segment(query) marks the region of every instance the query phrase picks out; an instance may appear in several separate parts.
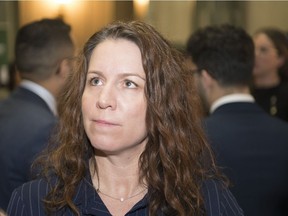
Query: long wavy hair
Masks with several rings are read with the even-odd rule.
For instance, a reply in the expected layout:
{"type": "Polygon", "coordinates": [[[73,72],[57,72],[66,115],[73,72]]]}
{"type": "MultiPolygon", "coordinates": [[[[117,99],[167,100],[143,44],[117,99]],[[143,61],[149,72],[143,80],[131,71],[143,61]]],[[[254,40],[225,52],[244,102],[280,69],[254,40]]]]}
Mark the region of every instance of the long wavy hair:
{"type": "Polygon", "coordinates": [[[183,55],[175,49],[151,26],[139,21],[121,22],[112,23],[90,37],[79,57],[79,62],[77,70],[71,76],[61,96],[59,106],[59,115],[60,121],[56,136],[53,140],[53,148],[42,158],[43,174],[48,177],[56,174],[57,182],[52,187],[45,201],[46,209],[50,212],[56,211],[61,208],[68,207],[78,216],[79,211],[72,201],[79,183],[85,176],[88,169],[87,160],[93,156],[93,148],[84,130],[81,112],[81,99],[84,89],[87,71],[92,52],[97,45],[108,39],[125,39],[133,42],[140,48],[143,66],[146,76],[145,92],[147,103],[146,123],[147,127],[148,141],[139,161],[140,179],[144,179],[148,186],[149,215],[156,215],[159,211],[167,215],[177,215],[181,216],[192,215],[204,215],[203,199],[201,193],[201,186],[204,179],[220,176],[214,162],[212,153],[201,128],[199,101],[194,87],[192,74],[186,65],[183,55]]]}

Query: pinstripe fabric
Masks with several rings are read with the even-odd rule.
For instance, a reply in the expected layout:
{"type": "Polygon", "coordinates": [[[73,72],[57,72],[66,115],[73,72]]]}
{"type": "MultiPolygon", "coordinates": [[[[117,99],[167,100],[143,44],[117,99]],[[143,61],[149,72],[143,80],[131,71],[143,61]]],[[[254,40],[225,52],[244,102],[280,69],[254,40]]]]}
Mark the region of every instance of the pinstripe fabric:
{"type": "Polygon", "coordinates": [[[206,214],[210,216],[236,216],[244,215],[243,211],[242,210],[239,206],[236,200],[230,191],[226,188],[220,183],[216,181],[212,180],[207,180],[203,186],[202,188],[203,194],[205,201],[205,206],[206,214]]]}
{"type": "MultiPolygon", "coordinates": [[[[44,207],[42,200],[48,192],[48,184],[42,179],[27,183],[16,189],[13,193],[7,210],[8,216],[45,216],[44,207]]],[[[205,203],[205,208],[208,216],[242,216],[244,215],[230,191],[218,182],[213,180],[207,180],[204,184],[202,189],[205,203]]],[[[82,180],[78,188],[77,192],[73,201],[80,211],[81,215],[110,216],[111,215],[99,196],[88,180],[82,180]]],[[[125,216],[148,216],[148,203],[147,196],[146,196],[136,204],[125,216]]],[[[65,208],[53,215],[60,215],[71,216],[74,214],[67,208],[65,208]]],[[[158,214],[162,216],[162,213],[158,214]]]]}

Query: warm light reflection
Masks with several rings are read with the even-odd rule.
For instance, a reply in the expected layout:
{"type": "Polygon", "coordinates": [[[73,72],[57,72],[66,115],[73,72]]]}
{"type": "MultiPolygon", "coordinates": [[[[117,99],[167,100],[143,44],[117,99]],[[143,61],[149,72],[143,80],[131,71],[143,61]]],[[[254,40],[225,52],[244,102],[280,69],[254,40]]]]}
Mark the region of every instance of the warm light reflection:
{"type": "Polygon", "coordinates": [[[142,19],[146,16],[148,9],[149,5],[149,1],[151,0],[133,0],[133,5],[135,14],[137,18],[142,19]]]}
{"type": "Polygon", "coordinates": [[[64,19],[65,15],[66,15],[66,11],[68,6],[71,5],[71,4],[73,0],[54,0],[54,4],[58,5],[58,17],[61,17],[59,18],[64,19]]]}
{"type": "Polygon", "coordinates": [[[72,1],[73,0],[54,0],[55,2],[55,3],[59,4],[64,5],[70,4],[72,1]]]}

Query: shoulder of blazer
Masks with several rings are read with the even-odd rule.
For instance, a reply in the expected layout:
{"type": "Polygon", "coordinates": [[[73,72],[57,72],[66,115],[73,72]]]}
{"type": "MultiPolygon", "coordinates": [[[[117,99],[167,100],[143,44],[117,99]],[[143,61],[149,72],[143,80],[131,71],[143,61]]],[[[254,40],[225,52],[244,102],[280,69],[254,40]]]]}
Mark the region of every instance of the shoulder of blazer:
{"type": "Polygon", "coordinates": [[[51,114],[53,115],[52,111],[50,109],[44,100],[39,96],[33,92],[27,89],[22,87],[18,87],[11,95],[8,99],[7,97],[7,103],[9,100],[11,105],[13,102],[16,106],[18,104],[20,105],[31,106],[31,108],[36,107],[40,108],[47,111],[51,114]]]}
{"type": "Polygon", "coordinates": [[[244,216],[243,210],[241,208],[238,204],[235,198],[227,187],[219,180],[216,180],[210,179],[205,181],[204,180],[202,187],[202,191],[204,199],[204,203],[207,216],[244,216]]]}

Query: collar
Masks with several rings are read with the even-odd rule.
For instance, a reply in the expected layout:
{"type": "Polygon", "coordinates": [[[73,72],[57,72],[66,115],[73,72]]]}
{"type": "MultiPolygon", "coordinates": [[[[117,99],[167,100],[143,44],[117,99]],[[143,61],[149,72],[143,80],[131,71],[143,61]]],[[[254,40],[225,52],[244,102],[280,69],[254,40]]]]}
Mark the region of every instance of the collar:
{"type": "MultiPolygon", "coordinates": [[[[86,173],[85,177],[81,180],[76,190],[76,193],[74,198],[73,201],[80,211],[86,215],[94,215],[107,216],[111,216],[107,208],[101,199],[99,195],[95,189],[92,182],[91,176],[89,170],[87,170],[86,173]]],[[[140,209],[147,209],[148,207],[148,195],[146,194],[143,198],[142,200],[135,204],[129,212],[130,214],[135,215],[131,212],[136,212],[140,209]]]]}
{"type": "Polygon", "coordinates": [[[230,94],[219,98],[215,101],[213,103],[210,109],[210,113],[212,113],[219,107],[223,105],[228,103],[239,102],[248,102],[252,103],[255,102],[254,98],[249,94],[230,94]]]}
{"type": "Polygon", "coordinates": [[[55,97],[46,89],[40,85],[36,83],[29,80],[23,80],[22,82],[21,80],[20,86],[25,88],[31,91],[37,95],[44,100],[46,104],[47,104],[49,108],[56,117],[57,115],[57,110],[55,97]]]}

